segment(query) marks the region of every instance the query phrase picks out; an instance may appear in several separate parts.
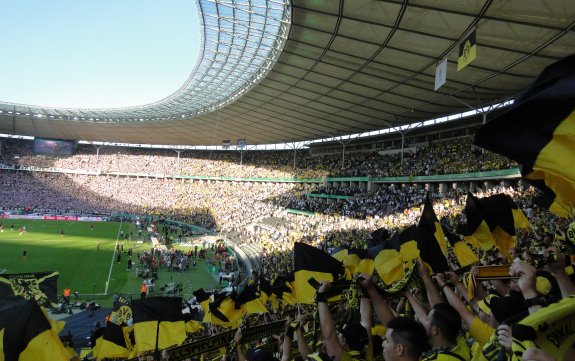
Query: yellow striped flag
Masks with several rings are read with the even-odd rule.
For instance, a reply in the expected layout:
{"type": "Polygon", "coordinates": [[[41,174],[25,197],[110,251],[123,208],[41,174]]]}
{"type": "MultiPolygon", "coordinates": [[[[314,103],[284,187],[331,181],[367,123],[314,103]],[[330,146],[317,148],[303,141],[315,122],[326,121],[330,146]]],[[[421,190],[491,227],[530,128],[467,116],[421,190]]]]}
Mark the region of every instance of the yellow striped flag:
{"type": "Polygon", "coordinates": [[[237,308],[241,308],[243,313],[249,314],[254,313],[268,313],[268,311],[261,300],[260,295],[256,286],[250,286],[245,287],[243,291],[234,298],[235,306],[237,308]]]}
{"type": "Polygon", "coordinates": [[[184,316],[181,311],[182,301],[180,297],[151,297],[132,301],[133,320],[135,343],[139,352],[155,350],[157,345],[158,350],[182,344],[186,337],[184,316]]]}
{"type": "Polygon", "coordinates": [[[447,253],[447,244],[442,227],[433,209],[429,194],[427,194],[424,205],[420,221],[417,226],[416,233],[416,239],[421,259],[427,263],[432,269],[434,273],[440,273],[450,270],[446,257],[447,253]]]}
{"type": "Polygon", "coordinates": [[[516,228],[529,229],[529,224],[528,220],[509,195],[503,194],[497,194],[487,197],[479,199],[468,193],[465,211],[468,221],[468,231],[475,240],[479,241],[483,248],[486,249],[483,245],[489,246],[494,245],[506,258],[510,258],[509,249],[514,247],[516,242],[516,228]]]}
{"type": "Polygon", "coordinates": [[[0,309],[0,360],[8,360],[31,361],[43,360],[68,361],[68,353],[57,334],[53,332],[52,325],[38,304],[35,300],[25,300],[21,298],[16,298],[4,305],[0,309]]]}
{"type": "Polygon", "coordinates": [[[98,360],[106,358],[127,358],[130,354],[125,338],[124,332],[121,325],[111,322],[107,322],[106,327],[103,334],[98,356],[98,360]]]}
{"type": "Polygon", "coordinates": [[[303,243],[297,242],[294,246],[294,264],[295,286],[295,294],[298,303],[309,304],[313,305],[316,291],[308,282],[312,277],[318,282],[326,281],[333,282],[338,279],[341,275],[345,275],[345,271],[342,263],[335,258],[317,248],[303,243]]]}
{"type": "Polygon", "coordinates": [[[546,200],[545,205],[549,210],[563,217],[573,215],[575,203],[575,131],[575,55],[571,55],[547,67],[527,89],[517,97],[511,109],[490,121],[478,130],[475,137],[475,144],[508,157],[520,163],[522,176],[529,181],[536,181],[533,185],[541,189],[546,200]]]}
{"type": "Polygon", "coordinates": [[[410,266],[413,259],[419,258],[420,254],[415,238],[417,233],[415,225],[404,230],[399,234],[394,235],[390,240],[384,241],[381,245],[381,249],[374,258],[374,266],[383,282],[388,286],[402,279],[405,275],[406,267],[410,266]]]}

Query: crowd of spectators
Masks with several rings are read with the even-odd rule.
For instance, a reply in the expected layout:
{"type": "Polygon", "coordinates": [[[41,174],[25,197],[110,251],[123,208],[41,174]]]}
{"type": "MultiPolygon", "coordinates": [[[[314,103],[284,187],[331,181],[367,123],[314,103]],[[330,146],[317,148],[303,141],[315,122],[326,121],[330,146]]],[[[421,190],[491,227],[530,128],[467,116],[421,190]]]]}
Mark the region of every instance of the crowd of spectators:
{"type": "MultiPolygon", "coordinates": [[[[303,242],[330,252],[342,248],[366,248],[371,234],[381,227],[393,233],[417,223],[421,216],[427,189],[413,185],[383,185],[373,193],[354,186],[335,188],[306,184],[262,182],[197,180],[182,180],[164,177],[91,175],[1,170],[0,175],[0,193],[3,209],[23,209],[62,212],[127,213],[159,216],[163,218],[201,226],[232,238],[238,247],[249,244],[259,248],[259,265],[250,282],[255,282],[261,276],[272,280],[293,271],[293,247],[295,242],[303,242]],[[346,200],[330,201],[320,198],[307,197],[309,193],[352,196],[346,200]],[[310,212],[306,215],[292,214],[291,209],[310,212]]],[[[198,175],[248,177],[290,177],[295,175],[400,176],[457,173],[508,168],[515,165],[503,158],[472,147],[468,137],[449,142],[435,143],[408,158],[404,164],[399,163],[397,157],[363,153],[347,156],[342,168],[339,156],[315,157],[302,155],[299,159],[308,162],[295,173],[290,169],[293,153],[274,152],[265,156],[258,152],[246,152],[241,166],[232,158],[239,154],[231,152],[217,152],[177,158],[164,150],[123,150],[117,153],[102,151],[98,157],[83,151],[73,157],[56,159],[33,156],[19,151],[19,164],[70,169],[100,169],[104,172],[144,173],[153,175],[177,173],[198,175]]],[[[473,189],[478,198],[500,193],[509,194],[530,220],[531,231],[518,234],[518,243],[531,242],[558,252],[551,242],[565,238],[565,229],[571,220],[560,219],[532,203],[537,191],[519,182],[510,185],[473,189]]],[[[435,310],[448,305],[458,311],[466,328],[471,328],[472,317],[462,311],[458,302],[445,287],[453,283],[459,296],[464,292],[457,275],[446,273],[432,279],[418,266],[418,274],[426,284],[427,300],[405,294],[421,323],[433,322],[433,318],[428,318],[424,303],[435,310]]],[[[439,192],[429,189],[435,212],[445,227],[453,231],[466,222],[464,211],[469,184],[456,184],[439,192]]],[[[515,276],[528,278],[524,283],[486,286],[499,291],[497,297],[506,298],[514,290],[523,294],[523,298],[533,298],[538,294],[534,287],[534,275],[537,271],[526,256],[511,269],[515,276]]],[[[151,271],[160,267],[187,267],[189,255],[167,251],[160,254],[160,264],[148,264],[151,271]]],[[[499,325],[493,324],[486,339],[484,334],[475,336],[480,348],[486,345],[499,325]]],[[[368,292],[376,312],[382,302],[370,293],[370,277],[362,285],[368,292]]],[[[560,293],[552,295],[557,299],[574,294],[566,280],[560,293]]],[[[562,278],[561,268],[551,263],[548,271],[562,278]]],[[[393,324],[391,318],[378,315],[380,323],[393,324]]],[[[140,257],[142,264],[155,258],[145,254],[140,257]]],[[[398,298],[391,303],[399,309],[402,301],[398,298]]],[[[482,262],[495,262],[496,258],[483,258],[482,262]]],[[[327,291],[330,285],[322,284],[320,291],[327,291]]],[[[506,339],[499,339],[504,348],[509,344],[506,339]]],[[[4,162],[14,158],[4,154],[4,162]]],[[[283,317],[280,311],[273,318],[283,317]]]]}
{"type": "Polygon", "coordinates": [[[178,154],[174,149],[158,149],[111,147],[103,147],[97,152],[95,147],[88,145],[79,146],[74,155],[67,157],[54,157],[34,154],[31,141],[9,139],[3,141],[2,158],[3,163],[31,166],[115,173],[145,174],[160,176],[183,175],[220,177],[220,176],[272,178],[315,178],[322,177],[355,176],[387,177],[463,173],[511,168],[517,165],[501,156],[474,146],[470,137],[452,139],[432,142],[427,146],[418,148],[416,153],[405,153],[402,164],[400,154],[383,155],[376,151],[328,154],[324,155],[314,155],[308,149],[277,151],[220,151],[180,150],[178,154]]]}

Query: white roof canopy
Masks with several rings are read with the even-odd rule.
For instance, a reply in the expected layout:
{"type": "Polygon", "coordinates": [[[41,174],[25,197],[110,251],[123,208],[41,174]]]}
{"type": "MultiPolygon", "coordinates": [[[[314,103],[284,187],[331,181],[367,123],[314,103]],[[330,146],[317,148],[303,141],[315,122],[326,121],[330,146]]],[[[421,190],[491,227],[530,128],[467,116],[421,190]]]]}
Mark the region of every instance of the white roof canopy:
{"type": "Polygon", "coordinates": [[[51,138],[134,143],[177,145],[220,145],[223,140],[246,139],[246,144],[267,144],[311,140],[397,126],[461,112],[509,99],[525,88],[546,65],[575,52],[575,2],[570,0],[508,1],[481,0],[418,0],[414,1],[378,0],[287,1],[243,0],[198,0],[204,30],[202,56],[185,85],[175,93],[155,103],[144,106],[114,109],[85,109],[53,108],[0,102],[0,132],[51,138]],[[476,29],[477,58],[463,70],[456,72],[459,43],[476,29]],[[434,92],[435,66],[446,57],[448,62],[446,84],[434,92]]]}

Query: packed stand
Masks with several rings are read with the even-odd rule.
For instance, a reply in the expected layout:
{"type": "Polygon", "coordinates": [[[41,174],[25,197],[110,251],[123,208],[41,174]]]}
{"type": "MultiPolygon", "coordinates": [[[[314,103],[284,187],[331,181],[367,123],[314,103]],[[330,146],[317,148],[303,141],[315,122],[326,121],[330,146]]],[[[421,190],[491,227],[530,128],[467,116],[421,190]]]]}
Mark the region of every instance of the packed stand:
{"type": "Polygon", "coordinates": [[[75,155],[68,157],[53,157],[32,154],[32,142],[12,139],[4,141],[2,159],[5,164],[10,164],[90,171],[97,171],[103,173],[127,173],[160,177],[176,175],[221,177],[228,176],[247,178],[313,178],[347,176],[357,176],[388,177],[463,173],[504,169],[516,167],[515,163],[495,153],[484,151],[480,148],[473,146],[471,136],[432,142],[429,146],[418,148],[417,153],[406,153],[402,164],[400,154],[382,155],[377,152],[357,152],[345,154],[314,155],[307,149],[296,151],[296,162],[294,168],[294,151],[244,151],[242,155],[237,151],[217,151],[181,150],[179,156],[176,150],[114,147],[102,147],[97,154],[95,147],[88,145],[79,146],[75,155]]]}

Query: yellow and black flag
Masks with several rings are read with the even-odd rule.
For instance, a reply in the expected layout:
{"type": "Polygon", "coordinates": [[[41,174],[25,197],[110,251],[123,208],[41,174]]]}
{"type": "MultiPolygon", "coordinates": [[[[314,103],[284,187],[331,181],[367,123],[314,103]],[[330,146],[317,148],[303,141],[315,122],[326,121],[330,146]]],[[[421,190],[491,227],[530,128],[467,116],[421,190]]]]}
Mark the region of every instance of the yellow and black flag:
{"type": "Polygon", "coordinates": [[[209,312],[204,319],[205,322],[210,322],[213,324],[228,328],[237,328],[240,324],[242,320],[243,314],[241,309],[236,309],[233,297],[236,297],[225,292],[222,292],[214,294],[214,301],[209,304],[209,312]]]}
{"type": "Polygon", "coordinates": [[[268,301],[268,300],[272,295],[273,291],[272,284],[262,275],[261,275],[258,281],[258,289],[260,293],[260,298],[261,302],[265,305],[268,301]]]}
{"type": "Polygon", "coordinates": [[[286,304],[293,305],[297,303],[296,295],[294,293],[294,289],[295,277],[293,273],[291,273],[284,276],[277,276],[274,280],[272,286],[272,290],[274,297],[271,298],[273,307],[275,309],[277,305],[274,301],[282,300],[282,302],[286,304]]]}
{"type": "Polygon", "coordinates": [[[471,33],[470,33],[466,39],[460,43],[459,47],[458,58],[458,62],[457,71],[459,71],[472,62],[476,57],[476,47],[477,49],[476,40],[476,29],[471,33]]]}
{"type": "Polygon", "coordinates": [[[132,311],[130,305],[130,301],[123,296],[124,295],[119,295],[118,299],[114,305],[114,307],[109,317],[109,321],[119,325],[123,324],[127,324],[132,317],[132,311]]]}
{"type": "Polygon", "coordinates": [[[464,211],[467,219],[467,229],[464,237],[477,248],[486,251],[495,247],[495,242],[491,233],[490,227],[484,217],[483,211],[480,206],[478,199],[469,192],[468,192],[464,211]]]}
{"type": "Polygon", "coordinates": [[[92,334],[90,337],[90,343],[92,347],[91,353],[96,359],[100,353],[100,349],[102,344],[105,327],[98,327],[92,334]]]}
{"type": "Polygon", "coordinates": [[[444,229],[444,231],[447,239],[452,248],[454,254],[460,267],[463,268],[476,263],[480,261],[469,245],[457,235],[444,229]]]}
{"type": "Polygon", "coordinates": [[[106,326],[103,333],[98,355],[97,358],[99,360],[107,358],[126,358],[130,356],[130,351],[126,342],[122,325],[111,322],[107,322],[106,326]]]}
{"type": "Polygon", "coordinates": [[[133,320],[135,343],[139,352],[156,350],[156,344],[158,349],[162,349],[183,343],[186,337],[184,316],[182,313],[182,301],[180,297],[151,297],[132,301],[133,320]]]}
{"type": "Polygon", "coordinates": [[[326,281],[333,282],[346,274],[342,263],[333,257],[319,249],[301,242],[296,242],[294,246],[294,264],[295,286],[295,294],[298,303],[307,304],[313,304],[315,296],[316,290],[308,281],[313,278],[318,282],[326,281]]]}
{"type": "MultiPolygon", "coordinates": [[[[465,209],[470,227],[474,227],[477,222],[477,218],[482,218],[488,227],[495,246],[505,257],[509,259],[509,249],[514,247],[516,242],[516,228],[529,228],[529,223],[523,213],[517,206],[509,195],[503,194],[497,194],[483,198],[476,198],[472,195],[468,193],[466,209],[465,209]],[[467,206],[471,204],[474,204],[474,210],[477,214],[470,212],[473,208],[467,206]]],[[[479,226],[474,234],[479,234],[479,226]]],[[[484,233],[485,229],[480,231],[484,233]]]]}
{"type": "Polygon", "coordinates": [[[371,275],[374,270],[374,263],[372,259],[368,258],[367,250],[349,249],[348,254],[343,261],[344,268],[346,273],[346,279],[349,280],[353,279],[354,275],[361,274],[367,274],[371,275]]]}
{"type": "Polygon", "coordinates": [[[208,306],[210,302],[210,299],[211,295],[206,292],[206,291],[201,288],[193,292],[194,297],[195,296],[197,302],[201,307],[205,314],[206,313],[210,310],[208,306]]]}
{"type": "Polygon", "coordinates": [[[573,212],[573,205],[567,203],[562,199],[558,197],[553,190],[546,185],[544,180],[529,180],[529,183],[538,189],[541,193],[532,201],[540,207],[544,208],[557,215],[561,217],[566,218],[571,217],[573,212]]]}
{"type": "Polygon", "coordinates": [[[380,245],[381,248],[375,256],[374,261],[375,268],[383,282],[388,286],[402,279],[405,275],[408,268],[413,265],[411,261],[420,257],[420,253],[417,245],[416,236],[416,226],[411,226],[398,234],[394,235],[391,239],[383,241],[380,245]]]}
{"type": "Polygon", "coordinates": [[[0,360],[13,361],[32,361],[43,360],[68,361],[68,353],[57,334],[53,332],[51,324],[42,310],[35,300],[25,300],[21,298],[16,298],[4,305],[0,309],[0,360]]]}
{"type": "Polygon", "coordinates": [[[522,176],[528,180],[542,181],[533,185],[542,187],[550,210],[561,216],[572,215],[575,204],[575,135],[575,65],[575,55],[571,55],[547,67],[529,87],[516,98],[512,108],[489,122],[479,129],[475,137],[475,144],[510,158],[520,163],[522,176]]]}
{"type": "Polygon", "coordinates": [[[38,272],[36,273],[8,274],[0,274],[0,304],[5,302],[14,296],[21,297],[28,300],[33,298],[39,305],[50,308],[57,303],[57,283],[59,272],[38,272]]]}
{"type": "Polygon", "coordinates": [[[196,298],[197,303],[198,302],[204,313],[202,321],[203,322],[215,324],[224,325],[231,321],[218,309],[222,303],[228,296],[225,292],[218,293],[211,295],[201,288],[193,292],[193,294],[196,298]]]}
{"type": "Polygon", "coordinates": [[[426,197],[422,214],[416,229],[416,239],[421,259],[427,263],[432,269],[433,273],[440,273],[450,270],[446,257],[448,253],[447,248],[447,244],[442,227],[435,213],[428,193],[426,197]]]}
{"type": "Polygon", "coordinates": [[[243,314],[250,314],[255,313],[259,314],[264,313],[268,313],[268,311],[262,302],[260,297],[260,293],[256,287],[251,285],[245,287],[243,291],[234,298],[235,306],[236,309],[241,309],[243,314]]]}
{"type": "Polygon", "coordinates": [[[347,280],[351,280],[355,274],[359,274],[363,273],[368,274],[372,274],[374,269],[373,260],[368,257],[368,250],[352,248],[350,249],[344,248],[337,251],[331,255],[333,257],[343,264],[345,271],[345,277],[347,280]]]}

